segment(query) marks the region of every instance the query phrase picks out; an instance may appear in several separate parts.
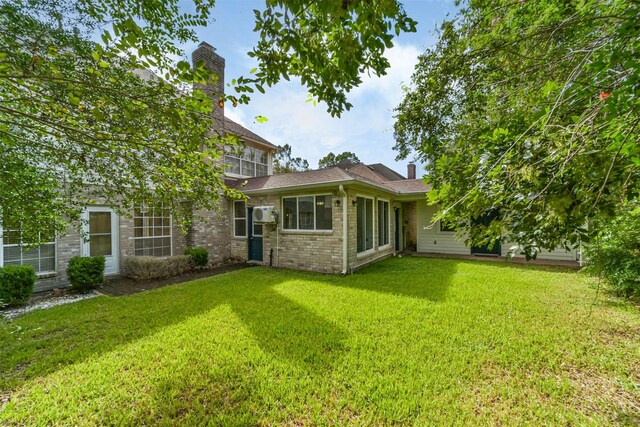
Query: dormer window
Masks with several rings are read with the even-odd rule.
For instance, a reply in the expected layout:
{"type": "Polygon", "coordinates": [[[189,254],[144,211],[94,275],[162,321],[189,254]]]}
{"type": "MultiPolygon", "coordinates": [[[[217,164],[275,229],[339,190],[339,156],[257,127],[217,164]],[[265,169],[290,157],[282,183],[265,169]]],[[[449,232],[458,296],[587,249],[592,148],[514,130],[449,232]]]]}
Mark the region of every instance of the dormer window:
{"type": "Polygon", "coordinates": [[[236,152],[230,152],[225,155],[225,163],[228,167],[228,174],[237,175],[247,177],[251,177],[264,176],[268,175],[268,156],[267,152],[253,147],[246,147],[236,152]]]}

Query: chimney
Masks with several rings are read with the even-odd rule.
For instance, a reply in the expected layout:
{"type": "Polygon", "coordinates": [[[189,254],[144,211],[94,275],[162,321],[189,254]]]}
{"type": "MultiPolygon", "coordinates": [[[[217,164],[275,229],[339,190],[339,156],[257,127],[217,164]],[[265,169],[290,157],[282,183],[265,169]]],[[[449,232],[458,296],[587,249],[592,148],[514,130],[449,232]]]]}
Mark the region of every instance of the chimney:
{"type": "Polygon", "coordinates": [[[222,108],[219,106],[220,98],[224,96],[224,77],[225,61],[222,57],[215,53],[216,49],[212,46],[205,42],[201,42],[192,55],[192,61],[194,68],[201,60],[206,68],[214,72],[217,76],[217,82],[208,81],[206,85],[196,85],[196,87],[202,90],[205,94],[213,99],[214,106],[212,115],[216,128],[221,130],[224,126],[224,103],[222,108]]]}
{"type": "Polygon", "coordinates": [[[413,163],[409,163],[407,166],[407,179],[416,179],[416,165],[413,163]]]}

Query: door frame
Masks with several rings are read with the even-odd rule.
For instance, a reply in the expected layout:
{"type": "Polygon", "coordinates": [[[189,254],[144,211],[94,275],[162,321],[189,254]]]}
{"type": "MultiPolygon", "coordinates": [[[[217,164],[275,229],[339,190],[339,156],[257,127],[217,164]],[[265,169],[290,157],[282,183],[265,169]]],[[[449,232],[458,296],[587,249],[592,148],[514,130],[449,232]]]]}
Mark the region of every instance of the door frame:
{"type": "MultiPolygon", "coordinates": [[[[263,235],[254,235],[253,207],[247,207],[247,260],[250,262],[257,262],[262,263],[264,260],[264,244],[263,235]],[[262,248],[259,259],[252,259],[252,241],[257,237],[261,238],[261,244],[262,248]]],[[[264,227],[264,223],[262,226],[264,227]]]]}
{"type": "MultiPolygon", "coordinates": [[[[111,213],[112,256],[114,261],[115,271],[107,272],[105,267],[105,275],[114,275],[120,273],[120,246],[119,223],[119,217],[113,208],[106,206],[87,206],[82,213],[82,230],[88,237],[89,233],[89,212],[107,212],[111,213]]],[[[81,256],[86,257],[90,256],[90,242],[83,237],[81,240],[81,256]]]]}

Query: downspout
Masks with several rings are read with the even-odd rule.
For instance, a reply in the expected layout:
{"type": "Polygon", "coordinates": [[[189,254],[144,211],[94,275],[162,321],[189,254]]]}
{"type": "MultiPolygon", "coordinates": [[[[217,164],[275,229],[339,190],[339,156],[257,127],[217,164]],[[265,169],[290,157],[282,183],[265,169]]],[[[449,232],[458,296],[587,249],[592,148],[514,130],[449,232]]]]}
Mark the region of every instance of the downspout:
{"type": "Polygon", "coordinates": [[[343,266],[342,270],[341,275],[345,276],[348,272],[348,212],[348,197],[346,193],[342,184],[339,184],[339,192],[342,196],[343,217],[342,219],[343,231],[342,229],[343,245],[342,251],[343,259],[343,266]]]}

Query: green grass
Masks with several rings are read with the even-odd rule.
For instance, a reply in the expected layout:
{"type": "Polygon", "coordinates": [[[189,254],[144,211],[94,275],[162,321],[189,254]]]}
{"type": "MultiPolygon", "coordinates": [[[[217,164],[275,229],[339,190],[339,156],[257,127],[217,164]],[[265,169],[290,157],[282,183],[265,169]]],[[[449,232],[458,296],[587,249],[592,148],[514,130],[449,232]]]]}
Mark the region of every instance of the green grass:
{"type": "Polygon", "coordinates": [[[101,297],[26,315],[12,323],[0,322],[0,401],[9,399],[0,410],[0,424],[53,424],[330,425],[338,423],[362,425],[409,424],[419,425],[484,424],[631,424],[640,422],[640,312],[634,307],[601,294],[593,305],[595,292],[577,272],[468,261],[407,258],[391,258],[345,278],[257,267],[121,298],[101,297]]]}

